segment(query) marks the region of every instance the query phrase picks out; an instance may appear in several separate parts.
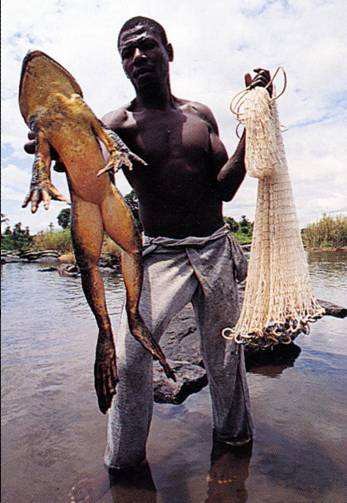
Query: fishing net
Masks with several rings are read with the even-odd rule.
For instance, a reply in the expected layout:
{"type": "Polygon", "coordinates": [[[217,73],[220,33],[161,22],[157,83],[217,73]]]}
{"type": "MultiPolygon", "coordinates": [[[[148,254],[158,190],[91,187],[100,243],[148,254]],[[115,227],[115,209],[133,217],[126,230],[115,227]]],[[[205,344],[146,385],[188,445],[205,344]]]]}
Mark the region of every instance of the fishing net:
{"type": "Polygon", "coordinates": [[[271,98],[265,88],[257,87],[245,90],[238,102],[237,116],[246,129],[245,165],[249,175],[258,178],[258,190],[252,243],[243,305],[238,322],[233,328],[226,327],[222,333],[224,337],[257,349],[265,349],[280,343],[289,344],[300,332],[309,333],[309,323],[318,319],[325,313],[314,296],[311,288],[307,262],[297,218],[275,99],[271,98]]]}

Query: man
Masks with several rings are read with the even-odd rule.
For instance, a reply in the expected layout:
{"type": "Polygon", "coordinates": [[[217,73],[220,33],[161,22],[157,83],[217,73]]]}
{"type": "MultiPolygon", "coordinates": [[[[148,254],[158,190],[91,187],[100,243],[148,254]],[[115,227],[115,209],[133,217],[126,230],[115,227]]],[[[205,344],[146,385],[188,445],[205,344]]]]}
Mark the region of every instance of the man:
{"type": "MultiPolygon", "coordinates": [[[[154,337],[158,340],[174,315],[192,301],[201,337],[201,350],[208,377],[212,401],[215,440],[241,446],[251,441],[253,430],[242,347],[236,350],[235,344],[222,338],[221,329],[236,322],[239,314],[236,280],[245,277],[243,257],[224,225],[222,213],[222,202],[233,198],[245,176],[244,157],[244,135],[230,160],[219,137],[216,121],[208,107],[199,103],[177,98],[170,91],[169,64],[173,59],[173,50],[161,25],[148,18],[136,17],[126,22],[119,33],[118,45],[125,73],[135,87],[136,97],[131,103],[103,117],[104,125],[119,134],[131,150],[144,159],[149,166],[135,166],[133,171],[124,170],[125,175],[139,197],[140,217],[145,231],[144,264],[144,281],[139,311],[154,337]]],[[[124,310],[117,342],[119,383],[110,409],[108,421],[108,440],[104,463],[111,468],[122,469],[140,464],[146,458],[146,445],[153,409],[152,358],[130,334],[124,310]]],[[[267,85],[270,79],[269,72],[258,69],[256,78],[252,81],[250,75],[246,75],[246,85],[267,85]]]]}

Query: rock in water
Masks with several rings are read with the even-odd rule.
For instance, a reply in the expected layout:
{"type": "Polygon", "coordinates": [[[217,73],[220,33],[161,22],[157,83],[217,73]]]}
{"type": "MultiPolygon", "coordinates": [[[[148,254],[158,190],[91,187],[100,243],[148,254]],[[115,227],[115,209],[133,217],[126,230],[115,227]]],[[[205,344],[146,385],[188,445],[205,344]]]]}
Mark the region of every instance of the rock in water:
{"type": "Polygon", "coordinates": [[[169,364],[175,373],[177,381],[175,382],[167,379],[162,368],[155,364],[154,369],[154,398],[157,403],[165,403],[180,404],[191,394],[199,391],[207,385],[207,377],[205,369],[204,369],[199,366],[186,361],[176,361],[167,359],[169,364]]]}

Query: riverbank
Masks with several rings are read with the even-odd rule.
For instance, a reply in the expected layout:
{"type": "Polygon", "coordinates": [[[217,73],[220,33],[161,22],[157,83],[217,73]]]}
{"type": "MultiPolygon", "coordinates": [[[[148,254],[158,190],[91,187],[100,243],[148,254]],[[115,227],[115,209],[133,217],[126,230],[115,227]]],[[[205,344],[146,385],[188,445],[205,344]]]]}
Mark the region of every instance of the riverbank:
{"type": "Polygon", "coordinates": [[[332,247],[326,246],[328,247],[305,247],[305,250],[308,252],[330,252],[347,253],[347,246],[336,247],[332,247]]]}

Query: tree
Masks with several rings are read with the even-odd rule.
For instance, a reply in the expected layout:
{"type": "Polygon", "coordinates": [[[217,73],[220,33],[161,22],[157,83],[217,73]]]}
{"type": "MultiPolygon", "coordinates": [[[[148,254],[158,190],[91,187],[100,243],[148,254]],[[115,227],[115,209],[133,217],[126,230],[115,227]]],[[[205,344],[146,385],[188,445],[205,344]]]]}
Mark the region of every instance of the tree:
{"type": "Polygon", "coordinates": [[[26,229],[22,229],[22,225],[20,221],[14,225],[12,233],[12,237],[13,247],[18,250],[22,251],[28,248],[30,245],[32,241],[32,236],[30,236],[30,232],[28,226],[26,229]]]}
{"type": "Polygon", "coordinates": [[[237,221],[234,218],[230,217],[226,217],[228,216],[224,217],[224,221],[229,225],[231,231],[233,232],[237,232],[239,229],[239,225],[237,221]]]}
{"type": "Polygon", "coordinates": [[[65,208],[61,210],[61,211],[58,215],[57,219],[59,226],[60,226],[64,229],[65,229],[71,226],[71,212],[70,208],[65,208]]]}
{"type": "Polygon", "coordinates": [[[239,223],[240,229],[242,233],[251,235],[252,234],[253,224],[249,221],[245,215],[242,215],[239,223]]]}

